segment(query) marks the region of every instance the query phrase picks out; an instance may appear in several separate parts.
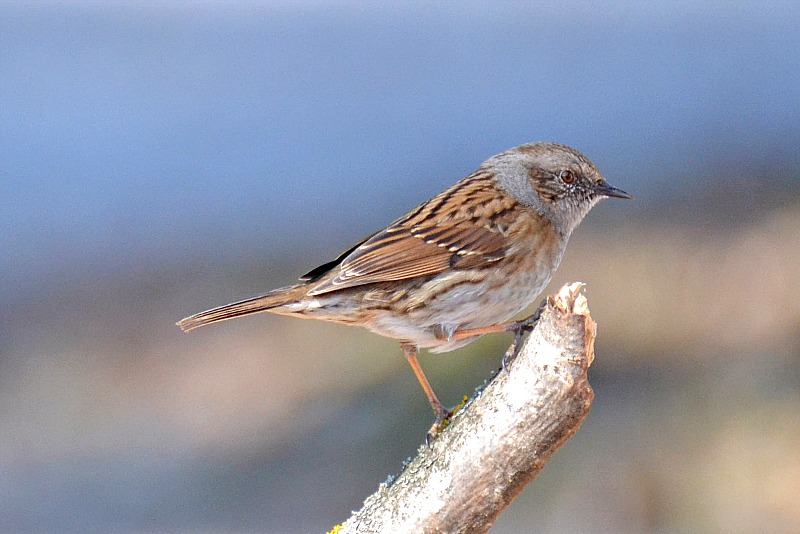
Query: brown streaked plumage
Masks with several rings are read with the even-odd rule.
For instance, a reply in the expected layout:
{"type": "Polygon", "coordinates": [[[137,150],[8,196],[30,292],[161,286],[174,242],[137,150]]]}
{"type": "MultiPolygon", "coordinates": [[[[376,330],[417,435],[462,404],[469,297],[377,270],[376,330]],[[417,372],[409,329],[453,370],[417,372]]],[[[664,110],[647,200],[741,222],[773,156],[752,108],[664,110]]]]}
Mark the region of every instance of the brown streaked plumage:
{"type": "Polygon", "coordinates": [[[631,198],[628,194],[609,185],[589,159],[570,147],[554,143],[533,143],[512,148],[487,160],[476,171],[376,233],[359,242],[332,261],[318,267],[301,277],[299,284],[271,291],[258,297],[222,306],[185,318],[176,324],[186,331],[215,322],[264,311],[279,314],[363,326],[379,334],[401,340],[401,345],[435,412],[436,420],[429,435],[434,435],[449,412],[440,404],[416,360],[417,348],[428,348],[437,353],[465,345],[484,333],[508,330],[520,325],[506,322],[527,307],[545,287],[558,265],[572,231],[598,200],[607,197],[631,198]]]}

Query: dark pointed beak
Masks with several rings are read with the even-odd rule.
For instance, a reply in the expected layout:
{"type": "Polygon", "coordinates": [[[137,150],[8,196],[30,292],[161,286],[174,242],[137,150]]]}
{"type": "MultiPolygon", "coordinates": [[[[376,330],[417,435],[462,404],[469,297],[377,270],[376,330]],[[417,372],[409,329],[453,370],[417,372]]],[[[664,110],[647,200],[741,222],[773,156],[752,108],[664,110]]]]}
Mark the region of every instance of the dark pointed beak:
{"type": "Polygon", "coordinates": [[[594,185],[593,192],[597,195],[601,195],[607,197],[612,197],[626,199],[633,199],[633,197],[624,191],[613,186],[604,181],[600,181],[594,185]]]}

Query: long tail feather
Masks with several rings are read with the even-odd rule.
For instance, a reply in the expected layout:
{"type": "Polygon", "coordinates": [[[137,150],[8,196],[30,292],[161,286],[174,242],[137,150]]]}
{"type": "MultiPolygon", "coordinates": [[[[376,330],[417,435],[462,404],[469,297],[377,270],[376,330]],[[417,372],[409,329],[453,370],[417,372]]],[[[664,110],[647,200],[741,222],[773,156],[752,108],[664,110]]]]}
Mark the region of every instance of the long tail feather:
{"type": "Polygon", "coordinates": [[[295,290],[301,286],[292,286],[272,291],[263,295],[221,306],[184,318],[175,324],[185,332],[213,323],[243,316],[272,310],[277,307],[297,300],[298,297],[302,298],[295,290]]]}

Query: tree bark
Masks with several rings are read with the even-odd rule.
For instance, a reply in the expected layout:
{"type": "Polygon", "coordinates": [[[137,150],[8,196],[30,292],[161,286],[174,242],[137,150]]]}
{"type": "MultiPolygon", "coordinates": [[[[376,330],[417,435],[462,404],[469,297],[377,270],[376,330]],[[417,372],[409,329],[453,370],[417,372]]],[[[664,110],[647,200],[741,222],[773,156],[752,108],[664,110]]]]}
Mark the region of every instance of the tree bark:
{"type": "Polygon", "coordinates": [[[588,382],[587,371],[592,362],[596,325],[590,316],[586,299],[581,292],[583,284],[564,286],[555,296],[550,296],[537,324],[520,349],[516,359],[458,412],[447,427],[430,446],[422,445],[417,455],[394,480],[387,481],[336,531],[340,533],[480,533],[488,531],[501,511],[534,479],[555,451],[576,432],[589,411],[594,394],[588,382]]]}

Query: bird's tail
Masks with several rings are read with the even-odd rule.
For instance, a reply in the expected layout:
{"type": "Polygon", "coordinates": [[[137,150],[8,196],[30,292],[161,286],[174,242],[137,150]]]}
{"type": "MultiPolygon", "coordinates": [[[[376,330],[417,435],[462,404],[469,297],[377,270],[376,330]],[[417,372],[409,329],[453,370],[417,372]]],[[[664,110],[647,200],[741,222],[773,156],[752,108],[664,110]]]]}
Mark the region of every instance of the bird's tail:
{"type": "Polygon", "coordinates": [[[303,284],[277,289],[259,296],[210,309],[185,318],[175,323],[185,332],[213,323],[256,313],[268,311],[278,311],[274,309],[303,299],[308,289],[303,284]]]}

